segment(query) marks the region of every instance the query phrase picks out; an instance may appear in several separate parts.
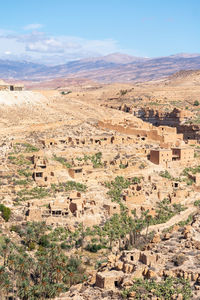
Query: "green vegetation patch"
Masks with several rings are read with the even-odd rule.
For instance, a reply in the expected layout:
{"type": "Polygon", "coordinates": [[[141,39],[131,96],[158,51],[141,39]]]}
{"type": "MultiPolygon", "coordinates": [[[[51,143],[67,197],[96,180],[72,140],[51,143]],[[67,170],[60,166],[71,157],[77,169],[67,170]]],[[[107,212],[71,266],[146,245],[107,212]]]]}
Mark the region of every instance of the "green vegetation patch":
{"type": "Polygon", "coordinates": [[[20,176],[24,176],[24,177],[28,178],[32,176],[32,172],[29,171],[29,169],[21,169],[17,171],[20,176]]]}
{"type": "Polygon", "coordinates": [[[27,165],[31,165],[31,161],[30,161],[27,159],[26,159],[22,154],[18,156],[10,155],[9,154],[8,158],[12,164],[14,164],[20,166],[27,165]]]}
{"type": "Polygon", "coordinates": [[[171,179],[173,178],[167,170],[163,171],[162,170],[159,174],[160,176],[164,178],[171,179]]]}
{"type": "Polygon", "coordinates": [[[136,184],[140,183],[141,179],[137,177],[133,177],[133,178],[129,180],[130,179],[125,179],[125,178],[121,176],[117,176],[114,180],[114,181],[109,182],[105,182],[105,185],[109,190],[107,194],[108,194],[113,202],[121,203],[121,199],[122,193],[123,190],[128,188],[131,184],[136,184]]]}
{"type": "Polygon", "coordinates": [[[18,249],[12,242],[8,242],[4,247],[2,255],[4,261],[3,266],[0,266],[0,289],[3,294],[9,294],[12,298],[16,297],[19,299],[50,299],[54,298],[63,292],[66,292],[72,285],[81,283],[87,279],[86,273],[79,256],[74,256],[68,257],[60,247],[55,245],[50,248],[46,249],[41,245],[40,248],[33,257],[23,249],[18,249]]]}
{"type": "Polygon", "coordinates": [[[75,158],[79,161],[82,161],[87,162],[88,160],[92,162],[94,168],[99,168],[103,166],[102,162],[101,161],[102,157],[102,153],[100,152],[97,153],[91,156],[88,155],[84,155],[83,159],[82,157],[79,157],[75,158]]]}
{"type": "Polygon", "coordinates": [[[181,299],[186,300],[190,300],[192,296],[192,291],[190,285],[188,281],[182,278],[178,278],[168,277],[166,279],[161,281],[162,282],[156,282],[155,280],[151,280],[135,279],[135,280],[132,287],[128,289],[125,289],[122,293],[123,298],[128,298],[131,293],[135,292],[134,300],[135,299],[150,299],[154,296],[158,297],[160,299],[171,300],[173,296],[177,296],[181,294],[183,298],[181,299]]]}
{"type": "Polygon", "coordinates": [[[23,153],[21,152],[25,153],[38,152],[40,149],[33,145],[28,143],[15,143],[17,144],[13,145],[13,149],[15,154],[19,153],[23,153]]]}
{"type": "Polygon", "coordinates": [[[150,223],[151,225],[160,224],[164,223],[171,219],[171,218],[177,214],[178,214],[186,209],[187,208],[180,204],[175,204],[171,205],[169,199],[166,198],[162,201],[157,203],[156,216],[153,218],[151,218],[150,223]]]}
{"type": "Polygon", "coordinates": [[[68,163],[66,159],[62,157],[57,157],[55,154],[53,157],[54,160],[59,162],[64,166],[68,168],[71,168],[73,166],[69,163],[68,163]]]}
{"type": "Polygon", "coordinates": [[[81,192],[85,192],[87,189],[86,185],[73,181],[67,181],[67,182],[56,184],[58,185],[54,184],[51,184],[51,190],[54,192],[62,192],[67,191],[65,192],[75,190],[81,192]]]}
{"type": "Polygon", "coordinates": [[[11,215],[11,211],[10,208],[9,208],[2,204],[0,204],[0,211],[4,220],[7,222],[9,221],[11,215]]]}
{"type": "Polygon", "coordinates": [[[195,100],[193,105],[195,106],[199,106],[199,104],[200,104],[198,100],[195,100]]]}
{"type": "Polygon", "coordinates": [[[35,187],[31,189],[23,189],[18,192],[17,191],[17,196],[20,197],[16,200],[19,201],[23,201],[33,199],[40,199],[48,196],[49,194],[48,190],[44,188],[40,187],[35,187]]]}
{"type": "Polygon", "coordinates": [[[122,162],[119,166],[120,169],[123,169],[127,168],[127,164],[122,164],[122,162]]]}

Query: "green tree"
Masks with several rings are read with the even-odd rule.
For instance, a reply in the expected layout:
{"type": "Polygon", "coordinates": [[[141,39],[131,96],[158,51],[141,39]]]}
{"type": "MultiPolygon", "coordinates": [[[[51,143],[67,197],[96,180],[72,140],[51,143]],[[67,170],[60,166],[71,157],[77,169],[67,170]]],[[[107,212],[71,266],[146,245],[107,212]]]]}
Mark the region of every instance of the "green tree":
{"type": "Polygon", "coordinates": [[[11,211],[10,208],[9,208],[2,204],[0,204],[0,211],[2,214],[3,219],[7,222],[9,221],[11,215],[11,211]]]}

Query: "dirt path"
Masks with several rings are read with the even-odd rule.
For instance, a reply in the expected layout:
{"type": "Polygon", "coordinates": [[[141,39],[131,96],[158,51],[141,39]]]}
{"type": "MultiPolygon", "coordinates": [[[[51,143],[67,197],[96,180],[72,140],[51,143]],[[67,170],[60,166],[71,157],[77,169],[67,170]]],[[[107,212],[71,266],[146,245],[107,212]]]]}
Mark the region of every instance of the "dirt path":
{"type": "MultiPolygon", "coordinates": [[[[197,208],[193,206],[194,207],[190,207],[184,211],[183,211],[179,214],[178,214],[173,217],[168,221],[165,223],[161,224],[153,225],[149,227],[149,231],[161,232],[166,229],[180,222],[181,221],[186,221],[190,214],[191,214],[195,213],[197,210],[197,208]]],[[[146,229],[142,231],[142,234],[145,234],[146,230],[146,229]]]]}

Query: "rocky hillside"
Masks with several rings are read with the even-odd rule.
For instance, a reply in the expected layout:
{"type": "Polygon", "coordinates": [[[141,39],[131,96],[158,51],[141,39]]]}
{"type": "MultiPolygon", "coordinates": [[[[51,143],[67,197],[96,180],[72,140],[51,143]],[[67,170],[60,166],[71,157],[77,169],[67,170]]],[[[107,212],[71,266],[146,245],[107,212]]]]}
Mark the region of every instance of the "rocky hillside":
{"type": "Polygon", "coordinates": [[[200,70],[189,70],[185,71],[186,70],[177,72],[169,77],[165,82],[165,83],[169,85],[184,86],[199,86],[200,84],[200,70]]]}

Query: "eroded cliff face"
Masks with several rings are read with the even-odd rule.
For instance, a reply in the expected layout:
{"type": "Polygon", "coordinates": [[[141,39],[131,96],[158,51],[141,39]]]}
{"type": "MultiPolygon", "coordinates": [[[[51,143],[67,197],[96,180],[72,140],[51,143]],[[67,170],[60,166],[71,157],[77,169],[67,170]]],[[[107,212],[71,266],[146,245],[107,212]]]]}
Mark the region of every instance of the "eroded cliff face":
{"type": "Polygon", "coordinates": [[[199,139],[200,137],[200,126],[197,124],[192,124],[192,121],[190,122],[193,116],[192,112],[186,110],[182,110],[175,108],[171,111],[171,112],[146,108],[142,108],[137,111],[132,112],[136,115],[136,116],[142,119],[143,121],[148,122],[154,125],[155,126],[165,126],[176,127],[177,129],[177,133],[182,133],[185,140],[195,139],[199,139]]]}
{"type": "Polygon", "coordinates": [[[150,123],[155,126],[168,126],[177,128],[177,133],[183,134],[184,140],[191,140],[195,139],[200,140],[200,125],[192,123],[193,112],[189,111],[175,108],[171,111],[165,111],[157,109],[146,107],[141,107],[137,109],[134,105],[124,103],[121,105],[119,104],[110,106],[110,108],[116,109],[128,113],[132,114],[146,122],[150,123]]]}

